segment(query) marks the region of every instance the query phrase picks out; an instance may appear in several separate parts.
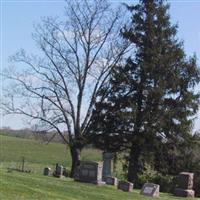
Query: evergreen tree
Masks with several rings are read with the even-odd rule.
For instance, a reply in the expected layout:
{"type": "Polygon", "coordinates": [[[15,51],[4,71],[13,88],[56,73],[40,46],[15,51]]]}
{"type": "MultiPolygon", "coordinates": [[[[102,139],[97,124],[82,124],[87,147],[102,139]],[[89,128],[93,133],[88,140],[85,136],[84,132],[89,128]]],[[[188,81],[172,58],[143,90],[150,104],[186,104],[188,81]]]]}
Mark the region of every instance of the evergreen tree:
{"type": "Polygon", "coordinates": [[[194,88],[199,81],[199,71],[196,62],[196,56],[188,58],[184,52],[183,43],[177,39],[177,26],[170,23],[169,9],[169,5],[161,0],[141,0],[139,4],[126,7],[132,14],[130,23],[125,26],[122,31],[122,36],[133,44],[134,48],[124,66],[116,66],[113,70],[112,75],[109,82],[99,94],[99,100],[95,108],[96,117],[91,124],[91,136],[96,144],[107,150],[119,150],[123,147],[130,149],[128,172],[128,180],[133,181],[137,183],[137,176],[142,168],[142,163],[139,161],[143,151],[153,151],[161,145],[168,145],[169,148],[177,146],[184,142],[189,141],[194,116],[198,109],[199,95],[194,93],[194,88]],[[105,143],[113,138],[115,142],[105,143]]]}

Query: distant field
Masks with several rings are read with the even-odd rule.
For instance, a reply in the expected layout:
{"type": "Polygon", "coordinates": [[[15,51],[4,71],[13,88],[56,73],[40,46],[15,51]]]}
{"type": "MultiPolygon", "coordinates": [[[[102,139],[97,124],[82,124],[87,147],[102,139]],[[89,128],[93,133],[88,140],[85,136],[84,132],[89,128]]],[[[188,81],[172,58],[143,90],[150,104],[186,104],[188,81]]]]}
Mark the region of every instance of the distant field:
{"type": "MultiPolygon", "coordinates": [[[[51,143],[47,145],[45,144],[41,144],[37,141],[29,139],[25,139],[14,137],[7,136],[3,135],[0,135],[0,168],[8,168],[6,167],[20,168],[22,164],[22,157],[26,158],[25,159],[25,168],[30,170],[36,173],[42,173],[43,168],[47,166],[54,167],[56,163],[59,163],[66,167],[70,167],[71,163],[70,155],[69,150],[64,144],[56,143],[51,143]]],[[[101,160],[101,152],[97,150],[93,149],[85,149],[82,153],[82,160],[101,160]]]]}

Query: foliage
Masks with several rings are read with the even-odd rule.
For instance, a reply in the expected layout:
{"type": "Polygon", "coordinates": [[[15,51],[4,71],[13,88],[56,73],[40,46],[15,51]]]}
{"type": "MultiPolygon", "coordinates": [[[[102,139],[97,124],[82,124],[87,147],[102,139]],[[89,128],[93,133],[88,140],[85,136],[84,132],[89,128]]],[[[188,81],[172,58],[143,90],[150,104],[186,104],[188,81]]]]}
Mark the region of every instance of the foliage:
{"type": "Polygon", "coordinates": [[[145,168],[141,174],[139,174],[138,181],[139,188],[140,187],[142,187],[144,183],[149,182],[150,182],[161,185],[160,186],[160,191],[163,192],[168,192],[173,193],[175,188],[176,182],[175,183],[176,177],[174,176],[166,175],[162,175],[162,174],[154,170],[149,164],[145,164],[145,168]]]}
{"type": "MultiPolygon", "coordinates": [[[[199,83],[200,75],[195,56],[189,58],[185,55],[183,43],[177,39],[177,26],[171,24],[168,11],[169,5],[160,0],[154,0],[148,1],[142,0],[138,5],[126,6],[132,15],[130,22],[125,26],[121,32],[124,38],[132,43],[134,49],[130,53],[130,57],[126,60],[126,64],[116,66],[112,71],[109,83],[103,88],[99,94],[99,100],[96,104],[96,109],[94,113],[96,116],[91,127],[91,133],[102,140],[93,140],[98,145],[103,144],[102,148],[117,151],[128,148],[130,149],[128,179],[137,183],[137,175],[144,167],[140,160],[141,155],[145,152],[157,152],[158,159],[161,153],[165,153],[164,160],[168,150],[170,150],[171,156],[175,157],[176,150],[180,150],[184,145],[189,143],[191,138],[191,132],[194,116],[198,110],[199,100],[199,95],[193,91],[194,87],[199,83]],[[159,152],[161,146],[164,150],[159,152]],[[112,140],[115,142],[111,142],[105,143],[112,140]],[[104,101],[100,100],[104,97],[104,101]]],[[[159,167],[163,164],[157,162],[159,167]]]]}

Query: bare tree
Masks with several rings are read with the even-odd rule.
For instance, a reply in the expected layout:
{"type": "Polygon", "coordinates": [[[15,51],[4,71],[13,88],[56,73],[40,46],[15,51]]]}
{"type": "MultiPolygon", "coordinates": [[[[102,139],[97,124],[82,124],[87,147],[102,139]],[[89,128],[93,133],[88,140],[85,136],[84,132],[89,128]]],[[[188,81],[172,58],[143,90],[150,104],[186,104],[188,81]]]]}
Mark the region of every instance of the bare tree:
{"type": "Polygon", "coordinates": [[[122,23],[122,12],[118,10],[104,0],[84,1],[75,1],[67,1],[67,5],[65,13],[65,19],[61,20],[53,18],[44,18],[41,24],[36,26],[33,38],[41,52],[41,56],[27,55],[23,49],[15,55],[11,57],[11,61],[14,62],[14,66],[6,70],[4,74],[9,81],[9,85],[4,93],[5,95],[5,100],[2,104],[6,114],[14,114],[25,115],[31,119],[31,124],[36,125],[40,131],[49,130],[56,130],[70,149],[72,160],[71,176],[73,176],[75,168],[80,159],[80,154],[81,150],[86,143],[85,136],[92,118],[92,110],[95,103],[98,92],[107,82],[111,69],[122,61],[122,57],[128,52],[129,44],[120,37],[120,30],[122,23]],[[64,136],[67,130],[68,136],[64,136]]]}

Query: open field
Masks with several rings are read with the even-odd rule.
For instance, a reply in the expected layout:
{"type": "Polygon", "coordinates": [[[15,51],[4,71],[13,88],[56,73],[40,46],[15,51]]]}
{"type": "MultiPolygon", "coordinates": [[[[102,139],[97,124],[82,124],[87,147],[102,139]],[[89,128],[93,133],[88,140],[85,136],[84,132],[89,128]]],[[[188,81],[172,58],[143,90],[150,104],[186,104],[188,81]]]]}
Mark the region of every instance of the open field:
{"type": "MultiPolygon", "coordinates": [[[[53,143],[48,145],[40,144],[36,141],[32,140],[0,135],[0,199],[3,200],[62,200],[112,200],[117,199],[128,200],[137,199],[135,200],[153,199],[139,195],[139,190],[135,190],[131,193],[128,193],[117,190],[114,186],[98,186],[90,184],[75,182],[69,178],[64,178],[60,179],[52,177],[47,177],[42,175],[44,167],[49,166],[54,168],[57,162],[69,168],[71,163],[70,159],[69,150],[64,145],[57,143],[53,143]],[[21,161],[22,157],[25,157],[25,169],[29,169],[34,173],[23,173],[14,171],[10,172],[7,171],[7,167],[17,168],[21,168],[21,161]]],[[[94,149],[85,149],[82,154],[82,158],[85,160],[101,160],[101,152],[94,149]]],[[[184,198],[178,198],[168,194],[161,193],[161,197],[158,199],[167,200],[171,200],[186,199],[184,198]]],[[[200,198],[195,198],[199,200],[200,198]]]]}

